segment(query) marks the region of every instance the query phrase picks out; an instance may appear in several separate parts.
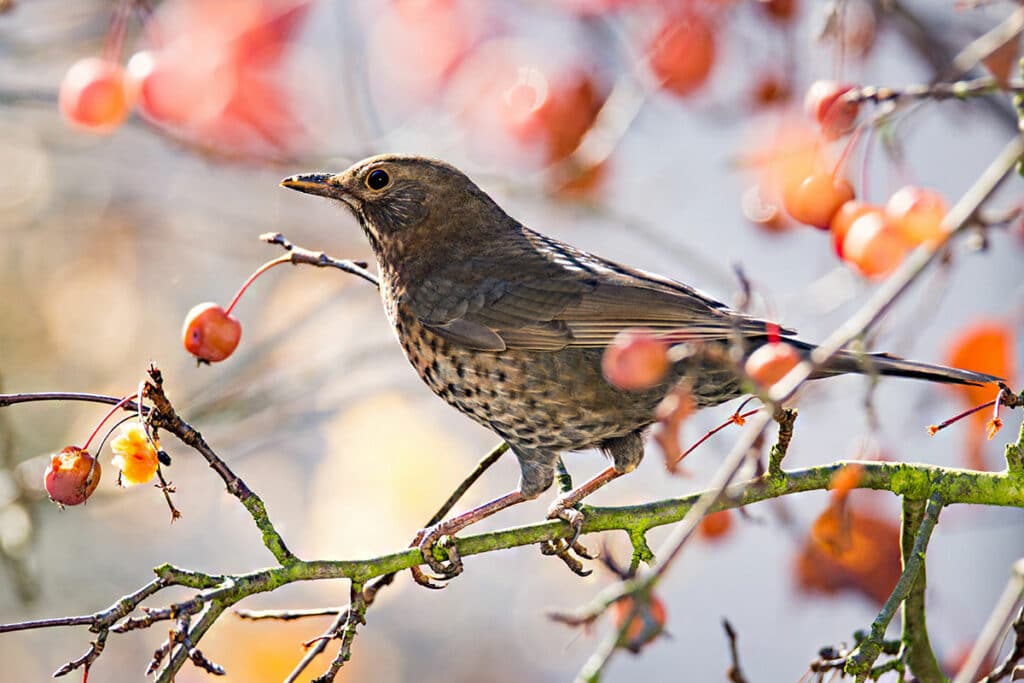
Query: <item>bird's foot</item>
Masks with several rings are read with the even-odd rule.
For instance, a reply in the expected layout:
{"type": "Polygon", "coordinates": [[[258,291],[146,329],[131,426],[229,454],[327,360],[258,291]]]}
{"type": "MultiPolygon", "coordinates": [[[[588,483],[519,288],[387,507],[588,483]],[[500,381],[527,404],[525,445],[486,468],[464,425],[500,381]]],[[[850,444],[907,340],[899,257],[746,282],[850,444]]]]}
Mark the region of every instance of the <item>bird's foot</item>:
{"type": "Polygon", "coordinates": [[[541,552],[545,555],[551,555],[559,558],[576,574],[580,576],[588,576],[593,570],[584,569],[581,560],[592,560],[597,557],[578,541],[584,519],[583,512],[573,507],[570,501],[563,498],[558,498],[549,509],[547,517],[551,519],[561,519],[569,524],[572,531],[570,538],[547,541],[541,544],[541,552]]]}
{"type": "Polygon", "coordinates": [[[436,589],[444,588],[444,584],[439,582],[451,580],[463,571],[463,564],[453,537],[449,535],[443,523],[419,531],[409,547],[418,547],[425,562],[436,575],[432,577],[426,573],[417,565],[410,568],[410,572],[417,583],[427,588],[436,589]],[[440,548],[447,554],[447,560],[438,560],[434,553],[434,548],[440,548]]]}

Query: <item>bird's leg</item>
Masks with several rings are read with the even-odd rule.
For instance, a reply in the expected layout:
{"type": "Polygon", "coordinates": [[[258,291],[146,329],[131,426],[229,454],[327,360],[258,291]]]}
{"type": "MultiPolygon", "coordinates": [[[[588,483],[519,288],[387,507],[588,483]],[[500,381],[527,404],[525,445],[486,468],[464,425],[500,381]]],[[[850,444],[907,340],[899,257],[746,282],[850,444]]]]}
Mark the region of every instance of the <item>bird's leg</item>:
{"type": "MultiPolygon", "coordinates": [[[[578,541],[570,545],[563,538],[555,541],[545,541],[540,544],[542,554],[549,556],[555,556],[562,560],[571,571],[581,576],[586,576],[590,574],[590,570],[585,570],[580,559],[594,559],[587,549],[578,541]]],[[[572,479],[565,466],[563,459],[559,457],[556,463],[556,481],[561,492],[566,495],[573,490],[572,479]]]]}
{"type": "Polygon", "coordinates": [[[561,519],[569,523],[573,532],[570,538],[542,548],[542,552],[558,556],[577,574],[586,575],[579,560],[569,554],[570,550],[579,557],[585,559],[595,558],[578,540],[584,519],[583,513],[575,507],[583,499],[616,478],[635,469],[643,458],[643,446],[642,431],[637,431],[623,436],[605,440],[599,448],[611,457],[614,464],[578,487],[562,494],[549,508],[548,517],[561,519]]]}
{"type": "Polygon", "coordinates": [[[561,519],[569,524],[573,532],[572,536],[566,540],[570,546],[576,544],[584,519],[583,513],[575,508],[577,504],[592,493],[625,473],[614,466],[610,466],[576,488],[558,497],[549,508],[547,518],[552,519],[561,519]]]}
{"type": "MultiPolygon", "coordinates": [[[[409,547],[419,547],[424,560],[437,574],[439,579],[448,580],[462,572],[462,562],[453,539],[444,546],[449,558],[446,562],[437,560],[433,553],[434,546],[445,537],[450,537],[464,528],[501,510],[528,499],[518,489],[461,514],[419,531],[409,547]]],[[[431,588],[439,588],[443,586],[432,581],[417,565],[409,569],[418,584],[431,588]]]]}

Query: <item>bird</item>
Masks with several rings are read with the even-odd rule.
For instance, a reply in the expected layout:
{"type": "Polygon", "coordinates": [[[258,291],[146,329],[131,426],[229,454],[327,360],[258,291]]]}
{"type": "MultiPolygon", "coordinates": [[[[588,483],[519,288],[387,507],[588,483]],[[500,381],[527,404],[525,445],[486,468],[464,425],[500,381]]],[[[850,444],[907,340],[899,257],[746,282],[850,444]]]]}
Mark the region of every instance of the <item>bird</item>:
{"type": "MultiPolygon", "coordinates": [[[[649,390],[626,391],[610,384],[602,374],[602,354],[618,333],[628,328],[643,327],[667,338],[683,338],[704,348],[726,350],[739,344],[746,355],[779,336],[807,357],[816,346],[798,339],[794,330],[744,314],[684,283],[594,255],[529,228],[512,217],[464,173],[444,161],[416,155],[384,154],[361,160],[340,173],[305,173],[281,180],[283,187],[341,202],[356,217],[376,257],[383,308],[410,363],[433,393],[504,439],[519,462],[521,477],[516,490],[419,532],[413,541],[438,579],[450,579],[463,569],[453,543],[446,543],[447,561],[435,558],[434,547],[471,524],[515,504],[536,498],[551,487],[562,452],[597,449],[610,458],[611,465],[587,482],[558,497],[548,510],[548,518],[565,520],[572,528],[571,538],[551,550],[569,563],[568,550],[589,557],[576,540],[584,518],[577,506],[585,496],[638,466],[644,454],[644,436],[662,399],[683,381],[696,408],[715,406],[744,394],[743,380],[726,353],[684,353],[665,380],[649,390]]],[[[912,361],[880,353],[866,354],[843,349],[811,378],[853,373],[900,376],[954,384],[983,384],[1000,380],[992,375],[912,361]]],[[[439,586],[414,567],[416,581],[432,587],[439,586]]]]}

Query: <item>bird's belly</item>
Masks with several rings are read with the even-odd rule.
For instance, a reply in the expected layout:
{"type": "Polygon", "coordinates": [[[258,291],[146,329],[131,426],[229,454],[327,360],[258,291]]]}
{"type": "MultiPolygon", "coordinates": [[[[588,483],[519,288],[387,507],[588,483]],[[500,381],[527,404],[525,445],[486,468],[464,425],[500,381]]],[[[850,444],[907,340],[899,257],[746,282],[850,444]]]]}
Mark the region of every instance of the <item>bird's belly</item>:
{"type": "Polygon", "coordinates": [[[601,375],[601,349],[572,348],[554,352],[512,349],[497,353],[472,350],[452,344],[409,317],[400,316],[395,322],[395,330],[408,359],[425,383],[441,398],[478,422],[492,429],[514,446],[559,451],[578,450],[597,447],[605,440],[627,435],[652,423],[656,406],[667,390],[668,384],[645,392],[622,392],[611,387],[601,375]]]}

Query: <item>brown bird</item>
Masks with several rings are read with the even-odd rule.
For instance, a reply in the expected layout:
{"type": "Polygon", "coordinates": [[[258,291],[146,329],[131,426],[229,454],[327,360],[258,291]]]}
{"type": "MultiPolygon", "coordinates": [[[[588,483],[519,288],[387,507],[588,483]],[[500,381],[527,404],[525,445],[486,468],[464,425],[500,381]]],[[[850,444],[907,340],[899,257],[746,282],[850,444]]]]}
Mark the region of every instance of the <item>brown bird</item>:
{"type": "MultiPolygon", "coordinates": [[[[583,553],[576,541],[583,515],[573,507],[597,488],[638,466],[643,454],[642,432],[655,421],[655,408],[670,389],[685,378],[697,407],[713,406],[742,395],[741,380],[723,354],[694,353],[677,361],[665,382],[649,391],[627,392],[610,385],[602,373],[602,353],[618,332],[628,327],[643,327],[723,350],[740,338],[747,353],[768,341],[767,322],[746,316],[685,284],[596,256],[522,226],[460,171],[445,162],[416,156],[390,154],[368,158],[337,174],[321,173],[291,176],[280,183],[285,187],[342,201],[355,214],[377,257],[384,308],[410,363],[435,394],[505,439],[521,464],[519,489],[421,532],[416,539],[426,562],[445,579],[457,574],[461,565],[451,544],[448,564],[437,561],[431,547],[440,539],[506,507],[538,496],[551,486],[561,452],[597,448],[612,459],[611,467],[555,501],[548,517],[565,519],[576,534],[556,551],[565,559],[570,546],[583,553]]],[[[962,384],[988,383],[999,379],[988,375],[905,360],[883,354],[839,353],[815,377],[867,372],[962,384]]],[[[808,355],[815,346],[792,338],[793,330],[779,329],[785,340],[808,355]]]]}

